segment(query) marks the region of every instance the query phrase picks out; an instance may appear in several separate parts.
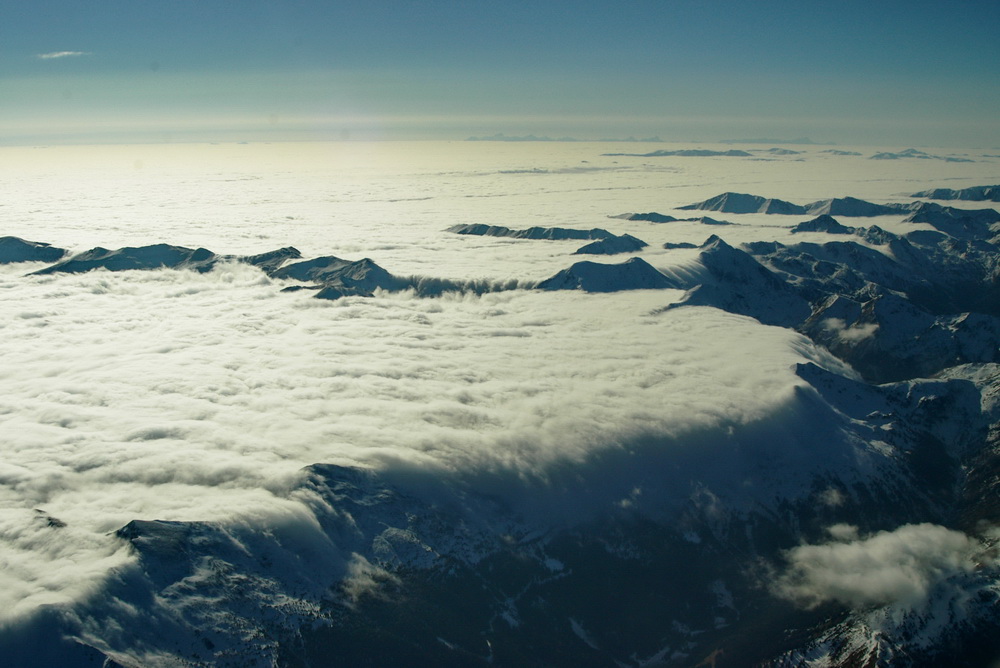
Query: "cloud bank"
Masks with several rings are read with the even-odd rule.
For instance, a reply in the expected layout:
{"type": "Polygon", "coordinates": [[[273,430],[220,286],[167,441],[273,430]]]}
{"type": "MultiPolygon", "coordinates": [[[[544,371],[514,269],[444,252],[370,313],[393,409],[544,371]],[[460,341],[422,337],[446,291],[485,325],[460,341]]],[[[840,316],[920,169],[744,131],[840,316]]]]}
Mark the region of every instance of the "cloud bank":
{"type": "MultiPolygon", "coordinates": [[[[232,262],[204,274],[170,270],[25,277],[10,270],[0,277],[0,353],[5,359],[0,415],[10,436],[0,446],[0,502],[25,518],[38,508],[67,526],[57,531],[38,522],[5,534],[3,556],[14,567],[24,541],[38,545],[30,565],[4,569],[9,582],[0,596],[4,616],[17,615],[46,591],[61,591],[64,597],[99,578],[108,563],[123,559],[109,534],[134,519],[238,521],[249,513],[301,513],[287,493],[303,466],[323,462],[495,481],[530,480],[541,489],[563,472],[605,453],[625,452],[650,439],[682,452],[687,433],[719,433],[764,419],[785,406],[803,382],[791,369],[805,359],[837,365],[799,335],[706,307],[653,314],[680,291],[639,291],[609,295],[523,291],[422,299],[407,293],[325,302],[301,293],[280,293],[282,284],[253,267],[232,262]],[[74,562],[90,564],[85,573],[74,562]]],[[[684,499],[686,487],[667,491],[684,499]]]]}
{"type": "MultiPolygon", "coordinates": [[[[848,521],[857,501],[852,484],[876,481],[907,436],[869,429],[867,403],[885,408],[874,389],[838,414],[834,394],[853,387],[801,369],[806,361],[848,377],[853,372],[796,332],[701,305],[664,310],[684,293],[667,289],[598,294],[525,290],[420,298],[409,292],[321,301],[250,265],[222,262],[206,273],[165,270],[27,276],[36,266],[0,267],[0,427],[0,635],[46,611],[92,617],[70,626],[96,648],[118,647],[165,646],[163,629],[195,643],[190,628],[224,628],[235,639],[244,631],[213,599],[253,612],[279,599],[293,621],[309,618],[338,577],[348,603],[392,580],[391,565],[433,555],[407,533],[409,519],[387,524],[382,510],[458,507],[448,518],[477,517],[475,504],[485,497],[519,519],[515,530],[483,522],[472,528],[491,538],[542,535],[557,525],[620,516],[692,520],[691,545],[738,515],[783,499],[812,504],[831,522],[848,521]],[[309,481],[336,466],[329,483],[371,476],[349,499],[309,481]],[[169,548],[186,540],[205,549],[181,564],[169,548]],[[166,591],[153,605],[127,610],[137,591],[166,591]],[[378,512],[349,512],[385,490],[378,512]],[[213,570],[201,554],[238,568],[213,570]]],[[[609,212],[665,210],[719,191],[711,164],[688,174],[667,163],[677,187],[664,188],[663,168],[568,172],[559,168],[598,158],[580,149],[475,153],[468,146],[432,149],[342,144],[309,147],[117,147],[106,152],[18,151],[2,170],[13,185],[6,205],[11,233],[77,249],[173,243],[245,255],[293,244],[307,256],[369,257],[400,275],[533,283],[569,266],[578,242],[461,236],[444,231],[458,222],[518,228],[608,224],[651,241],[641,253],[656,269],[695,272],[698,249],[665,248],[663,242],[703,242],[706,228],[694,220],[661,225],[605,217],[609,212]]],[[[835,600],[855,607],[916,601],[937,582],[968,570],[971,540],[941,527],[920,524],[867,537],[843,522],[830,527],[832,542],[792,549],[775,590],[804,607],[835,600]]],[[[808,202],[823,194],[798,165],[766,162],[757,177],[786,185],[776,195],[808,202]]],[[[723,229],[728,241],[794,238],[789,227],[768,227],[753,217],[723,229]]],[[[840,336],[862,338],[873,332],[830,321],[840,336]]],[[[923,167],[906,166],[897,176],[909,191],[923,167]]]]}
{"type": "Polygon", "coordinates": [[[953,575],[970,571],[975,567],[973,557],[980,548],[978,542],[963,533],[932,524],[904,525],[892,531],[882,531],[865,538],[857,538],[857,528],[838,524],[829,529],[834,542],[812,545],[802,545],[787,551],[788,565],[772,586],[773,592],[806,608],[813,608],[825,602],[837,602],[856,609],[875,606],[896,605],[911,608],[925,600],[931,588],[953,575]]]}

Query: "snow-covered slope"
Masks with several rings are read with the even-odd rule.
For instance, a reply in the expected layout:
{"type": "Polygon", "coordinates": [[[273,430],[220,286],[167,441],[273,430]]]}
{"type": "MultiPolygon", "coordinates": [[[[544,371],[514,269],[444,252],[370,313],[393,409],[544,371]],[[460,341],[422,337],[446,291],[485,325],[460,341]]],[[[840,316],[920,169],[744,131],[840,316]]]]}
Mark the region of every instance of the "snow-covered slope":
{"type": "Polygon", "coordinates": [[[908,210],[907,205],[881,205],[850,197],[821,200],[805,205],[808,214],[855,217],[869,217],[885,215],[891,215],[908,210]]]}
{"type": "Polygon", "coordinates": [[[912,194],[911,197],[920,197],[939,200],[994,201],[995,202],[1000,201],[1000,185],[993,185],[989,186],[977,186],[959,189],[941,188],[935,188],[922,191],[912,194]]]}
{"type": "Polygon", "coordinates": [[[826,214],[823,214],[814,219],[800,223],[790,230],[792,233],[813,232],[824,232],[830,234],[851,234],[855,232],[856,228],[842,225],[831,216],[826,214]]]}
{"type": "Polygon", "coordinates": [[[640,251],[649,244],[635,237],[628,234],[624,234],[620,236],[614,236],[593,242],[578,249],[574,254],[608,255],[640,251]]]}
{"type": "Polygon", "coordinates": [[[794,215],[807,213],[806,208],[786,201],[742,193],[726,192],[706,200],[688,205],[677,207],[682,210],[706,210],[740,214],[755,213],[768,213],[794,215]]]}
{"type": "Polygon", "coordinates": [[[640,289],[658,289],[678,287],[675,283],[659,272],[645,261],[636,257],[619,264],[605,264],[583,261],[575,263],[570,267],[539,283],[537,287],[543,290],[566,290],[579,289],[589,292],[613,292],[640,289]]]}

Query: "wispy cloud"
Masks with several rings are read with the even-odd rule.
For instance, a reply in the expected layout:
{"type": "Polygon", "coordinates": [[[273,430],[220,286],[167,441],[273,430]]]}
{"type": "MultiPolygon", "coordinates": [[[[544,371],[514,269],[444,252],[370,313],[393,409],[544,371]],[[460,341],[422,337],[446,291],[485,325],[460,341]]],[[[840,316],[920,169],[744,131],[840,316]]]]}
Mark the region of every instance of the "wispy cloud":
{"type": "Polygon", "coordinates": [[[58,51],[54,52],[50,52],[35,55],[37,58],[43,60],[49,60],[67,58],[88,56],[93,54],[89,52],[75,51],[58,51]]]}

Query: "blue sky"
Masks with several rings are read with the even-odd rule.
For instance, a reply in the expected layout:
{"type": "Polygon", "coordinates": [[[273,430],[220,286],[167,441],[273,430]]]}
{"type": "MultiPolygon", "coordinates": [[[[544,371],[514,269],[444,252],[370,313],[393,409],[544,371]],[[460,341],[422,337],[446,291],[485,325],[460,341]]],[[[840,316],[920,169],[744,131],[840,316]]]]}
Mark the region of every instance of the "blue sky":
{"type": "Polygon", "coordinates": [[[768,2],[639,0],[618,2],[332,1],[119,1],[43,0],[27,3],[0,0],[0,143],[211,139],[452,138],[495,133],[590,137],[659,136],[669,140],[702,141],[733,137],[811,137],[819,142],[1000,147],[1000,40],[1000,2],[768,2]]]}

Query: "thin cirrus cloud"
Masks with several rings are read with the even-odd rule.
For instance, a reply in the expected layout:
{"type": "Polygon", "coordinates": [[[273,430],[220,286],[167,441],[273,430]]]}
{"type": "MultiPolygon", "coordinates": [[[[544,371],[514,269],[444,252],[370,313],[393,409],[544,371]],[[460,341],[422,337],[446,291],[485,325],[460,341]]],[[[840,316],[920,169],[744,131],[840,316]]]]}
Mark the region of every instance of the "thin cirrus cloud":
{"type": "Polygon", "coordinates": [[[54,52],[50,52],[38,54],[37,53],[36,58],[42,60],[51,60],[89,56],[93,54],[91,52],[79,51],[56,51],[54,52]]]}

